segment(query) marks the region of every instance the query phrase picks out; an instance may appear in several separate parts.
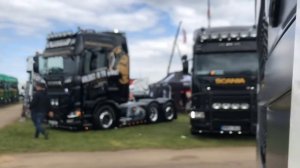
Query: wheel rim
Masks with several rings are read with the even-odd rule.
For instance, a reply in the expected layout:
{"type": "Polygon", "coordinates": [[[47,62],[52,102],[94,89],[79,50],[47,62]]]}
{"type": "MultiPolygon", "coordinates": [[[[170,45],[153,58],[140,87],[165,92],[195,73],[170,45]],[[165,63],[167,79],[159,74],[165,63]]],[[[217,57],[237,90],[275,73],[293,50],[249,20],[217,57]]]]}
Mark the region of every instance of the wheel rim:
{"type": "Polygon", "coordinates": [[[108,111],[103,111],[100,115],[99,117],[101,126],[106,129],[111,127],[113,123],[113,118],[112,114],[108,111]]]}
{"type": "Polygon", "coordinates": [[[149,118],[151,122],[156,122],[158,118],[158,111],[156,107],[151,107],[150,110],[149,118]]]}
{"type": "Polygon", "coordinates": [[[172,107],[171,106],[167,106],[165,109],[165,116],[167,120],[172,120],[174,117],[174,112],[172,107]]]}

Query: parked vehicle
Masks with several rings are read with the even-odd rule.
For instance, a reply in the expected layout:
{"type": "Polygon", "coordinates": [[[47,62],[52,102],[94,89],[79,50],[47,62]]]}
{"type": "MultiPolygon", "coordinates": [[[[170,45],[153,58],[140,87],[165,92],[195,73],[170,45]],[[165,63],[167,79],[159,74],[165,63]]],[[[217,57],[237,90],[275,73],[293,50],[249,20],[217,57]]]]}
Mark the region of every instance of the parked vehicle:
{"type": "Polygon", "coordinates": [[[192,82],[192,107],[190,114],[191,133],[194,134],[209,132],[208,133],[232,134],[234,133],[241,134],[245,133],[250,134],[255,134],[256,130],[257,116],[257,88],[258,62],[256,42],[256,29],[252,26],[247,26],[243,27],[230,27],[202,28],[195,31],[194,36],[194,46],[192,82]]]}
{"type": "Polygon", "coordinates": [[[2,104],[6,104],[16,102],[19,100],[18,82],[17,78],[2,74],[0,74],[0,103],[2,104]]]}
{"type": "Polygon", "coordinates": [[[161,121],[170,121],[176,118],[176,110],[173,101],[167,98],[145,98],[136,100],[133,98],[129,100],[129,58],[126,38],[124,33],[105,32],[98,32],[91,30],[81,30],[76,33],[53,33],[48,36],[46,48],[41,56],[37,57],[34,67],[35,71],[39,73],[46,82],[48,93],[51,99],[52,112],[48,121],[51,126],[56,127],[61,127],[73,129],[82,128],[88,129],[92,127],[103,129],[107,129],[122,125],[128,125],[140,123],[155,123],[161,121]]]}

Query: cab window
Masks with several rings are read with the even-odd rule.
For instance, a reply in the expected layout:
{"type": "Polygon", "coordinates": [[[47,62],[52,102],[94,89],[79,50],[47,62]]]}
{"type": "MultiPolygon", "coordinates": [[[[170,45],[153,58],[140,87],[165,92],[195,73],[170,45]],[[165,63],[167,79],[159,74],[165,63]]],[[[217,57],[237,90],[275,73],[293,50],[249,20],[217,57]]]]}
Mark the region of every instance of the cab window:
{"type": "Polygon", "coordinates": [[[85,51],[84,62],[84,74],[87,74],[91,72],[95,71],[99,69],[106,68],[108,63],[107,62],[107,52],[104,50],[87,50],[85,51]]]}

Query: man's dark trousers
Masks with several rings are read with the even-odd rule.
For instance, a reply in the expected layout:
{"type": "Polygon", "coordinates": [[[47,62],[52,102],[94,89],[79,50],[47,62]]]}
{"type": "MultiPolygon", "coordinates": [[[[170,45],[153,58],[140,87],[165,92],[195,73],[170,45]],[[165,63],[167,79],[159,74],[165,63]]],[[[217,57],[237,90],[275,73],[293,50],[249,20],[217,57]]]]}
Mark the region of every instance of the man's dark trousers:
{"type": "Polygon", "coordinates": [[[38,90],[40,91],[36,91],[36,92],[33,96],[33,98],[30,104],[30,105],[32,120],[36,129],[35,137],[37,138],[40,135],[38,134],[43,134],[47,140],[48,138],[47,131],[46,133],[44,128],[43,130],[42,123],[44,119],[48,113],[50,108],[50,100],[45,90],[38,90]]]}
{"type": "Polygon", "coordinates": [[[36,139],[40,134],[46,135],[45,129],[43,128],[42,123],[44,119],[45,115],[43,113],[33,112],[32,113],[32,120],[36,129],[35,135],[36,139]]]}

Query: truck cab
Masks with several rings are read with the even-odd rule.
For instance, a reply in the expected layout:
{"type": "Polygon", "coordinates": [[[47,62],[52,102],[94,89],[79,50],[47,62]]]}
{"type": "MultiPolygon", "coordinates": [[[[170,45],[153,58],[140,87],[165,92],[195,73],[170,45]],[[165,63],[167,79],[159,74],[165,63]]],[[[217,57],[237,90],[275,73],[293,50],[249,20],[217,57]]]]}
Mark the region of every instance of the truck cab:
{"type": "Polygon", "coordinates": [[[108,129],[115,126],[131,124],[132,123],[156,122],[164,120],[173,120],[176,116],[173,102],[169,99],[144,99],[137,102],[133,100],[129,101],[129,58],[126,38],[124,33],[105,32],[97,32],[93,30],[81,30],[76,33],[67,32],[63,33],[54,33],[49,35],[47,41],[47,45],[42,55],[37,59],[38,65],[36,69],[46,82],[48,94],[51,100],[52,111],[48,121],[51,126],[58,127],[63,127],[72,129],[80,127],[88,129],[92,127],[103,129],[108,129]]]}
{"type": "Polygon", "coordinates": [[[256,127],[257,103],[256,105],[257,87],[258,61],[256,43],[256,31],[255,27],[249,26],[243,27],[230,27],[202,28],[195,31],[194,38],[194,47],[192,81],[192,107],[190,114],[191,134],[206,133],[219,133],[223,134],[227,133],[231,134],[235,133],[239,134],[246,133],[255,133],[256,127]]]}
{"type": "Polygon", "coordinates": [[[291,103],[294,57],[296,18],[297,0],[263,0],[259,3],[260,7],[258,30],[258,45],[260,68],[260,90],[258,98],[259,104],[258,122],[257,145],[258,163],[259,167],[268,168],[288,168],[289,152],[290,124],[291,116],[291,103]]]}

